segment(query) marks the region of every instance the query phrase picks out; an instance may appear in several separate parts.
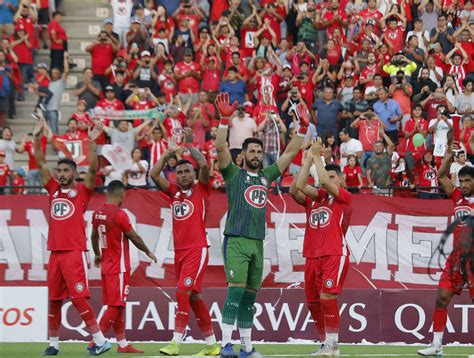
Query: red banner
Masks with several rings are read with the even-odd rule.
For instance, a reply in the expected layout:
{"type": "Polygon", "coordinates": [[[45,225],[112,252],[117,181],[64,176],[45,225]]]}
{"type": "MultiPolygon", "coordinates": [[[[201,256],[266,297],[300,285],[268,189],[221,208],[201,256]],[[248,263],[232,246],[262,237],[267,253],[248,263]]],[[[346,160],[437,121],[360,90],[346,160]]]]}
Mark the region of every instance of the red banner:
{"type": "MultiPolygon", "coordinates": [[[[449,200],[424,200],[386,197],[360,194],[353,196],[353,215],[346,239],[351,251],[351,266],[346,283],[346,288],[397,289],[434,287],[439,276],[439,264],[437,259],[431,275],[428,271],[428,264],[442,233],[452,219],[453,207],[449,200]]],[[[44,285],[46,278],[46,264],[49,256],[46,250],[48,202],[45,196],[0,196],[0,285],[6,286],[23,285],[44,285]]],[[[173,287],[175,283],[173,264],[172,226],[171,213],[167,198],[154,190],[128,190],[124,204],[138,232],[160,260],[157,264],[150,264],[146,257],[131,245],[132,286],[150,286],[173,287]]],[[[298,287],[303,280],[304,259],[302,255],[305,215],[303,208],[296,204],[289,195],[269,195],[265,249],[264,287],[298,287]]],[[[204,287],[222,287],[226,285],[220,248],[226,216],[227,204],[226,194],[215,191],[211,196],[207,220],[208,236],[211,244],[209,266],[204,279],[204,287]]],[[[92,211],[104,202],[106,196],[99,194],[93,196],[86,214],[87,233],[89,237],[92,211]]],[[[93,285],[98,283],[100,271],[90,266],[90,277],[93,285]]],[[[94,254],[90,251],[90,263],[94,254]]]]}

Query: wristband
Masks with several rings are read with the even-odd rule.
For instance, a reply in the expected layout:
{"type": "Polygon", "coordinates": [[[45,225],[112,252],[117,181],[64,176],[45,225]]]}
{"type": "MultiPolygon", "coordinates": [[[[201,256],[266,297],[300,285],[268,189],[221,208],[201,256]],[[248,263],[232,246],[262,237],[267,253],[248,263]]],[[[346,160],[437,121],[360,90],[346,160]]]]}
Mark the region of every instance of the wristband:
{"type": "Polygon", "coordinates": [[[221,117],[220,122],[219,128],[220,126],[221,125],[225,125],[227,127],[229,123],[229,117],[221,117]]]}
{"type": "Polygon", "coordinates": [[[224,124],[220,123],[218,128],[227,129],[228,129],[228,124],[224,124]]]}

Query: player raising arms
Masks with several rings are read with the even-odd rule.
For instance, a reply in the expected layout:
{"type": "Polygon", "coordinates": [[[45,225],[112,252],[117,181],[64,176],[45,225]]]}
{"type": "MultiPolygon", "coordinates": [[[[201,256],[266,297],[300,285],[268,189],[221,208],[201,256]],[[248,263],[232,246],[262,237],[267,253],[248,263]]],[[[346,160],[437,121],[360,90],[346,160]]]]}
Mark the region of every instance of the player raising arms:
{"type": "Polygon", "coordinates": [[[196,148],[191,145],[193,141],[193,131],[187,127],[184,131],[184,142],[199,167],[199,176],[196,184],[196,174],[191,163],[186,160],[180,160],[176,166],[176,184],[170,183],[160,174],[168,160],[178,149],[173,137],[169,142],[168,148],[152,169],[150,177],[163,192],[171,198],[173,219],[173,236],[175,255],[175,269],[177,280],[176,298],[177,302],[177,312],[175,318],[175,328],[172,341],[168,346],[160,349],[160,353],[171,356],[179,355],[180,347],[189,319],[190,311],[192,309],[196,317],[198,325],[206,341],[206,346],[196,356],[210,356],[219,354],[219,347],[216,341],[208,308],[202,298],[201,291],[201,284],[208,262],[208,249],[209,245],[206,238],[205,221],[206,208],[209,195],[209,166],[204,156],[196,148]]]}
{"type": "Polygon", "coordinates": [[[231,155],[226,142],[229,120],[236,108],[237,102],[230,105],[228,93],[220,93],[216,99],[216,105],[220,113],[220,122],[216,142],[218,165],[225,180],[228,200],[228,214],[224,231],[223,254],[228,290],[222,313],[222,342],[221,357],[262,357],[252,346],[251,336],[254,314],[254,305],[258,291],[261,285],[263,269],[263,242],[265,235],[267,192],[272,182],[278,178],[290,164],[302,145],[309,123],[309,116],[307,108],[304,104],[299,104],[297,108],[297,114],[299,118],[299,128],[297,133],[277,162],[262,170],[263,150],[263,143],[257,138],[247,138],[243,144],[244,161],[242,169],[232,162],[231,155]],[[234,352],[231,337],[236,318],[242,344],[240,354],[234,352]]]}
{"type": "Polygon", "coordinates": [[[126,195],[125,184],[115,179],[107,187],[107,200],[105,204],[93,213],[91,240],[95,258],[94,263],[96,267],[101,267],[103,298],[103,304],[108,306],[100,322],[101,331],[106,334],[112,327],[118,344],[117,353],[143,353],[143,351],[135,348],[126,341],[125,334],[125,307],[129,292],[130,276],[131,269],[130,265],[129,240],[155,262],[157,262],[155,255],[150,251],[142,239],[133,228],[127,214],[120,208],[126,195]]]}
{"type": "MultiPolygon", "coordinates": [[[[453,250],[447,260],[439,281],[437,295],[433,317],[433,340],[430,346],[424,349],[418,350],[418,354],[422,356],[440,356],[443,354],[442,349],[442,341],[443,335],[446,325],[448,313],[447,308],[453,296],[461,294],[463,286],[470,284],[464,280],[464,276],[461,270],[460,260],[462,248],[459,244],[460,235],[462,230],[458,226],[454,232],[453,250]]],[[[438,173],[439,182],[444,191],[454,203],[454,215],[456,219],[469,214],[474,207],[474,168],[467,166],[463,167],[458,174],[460,188],[455,188],[452,182],[447,176],[454,157],[452,139],[451,131],[448,135],[448,142],[444,159],[438,173]]],[[[471,298],[474,304],[474,289],[473,282],[471,282],[470,291],[471,298]]]]}
{"type": "Polygon", "coordinates": [[[94,311],[86,299],[90,297],[87,277],[86,240],[84,214],[94,189],[98,162],[95,141],[104,128],[100,122],[89,134],[90,141],[89,160],[90,165],[83,184],[77,183],[75,179],[77,175],[76,164],[72,159],[59,159],[56,170],[56,180],[52,175],[47,166],[46,160],[41,148],[40,136],[45,127],[45,121],[42,112],[38,110],[39,119],[33,131],[34,139],[34,155],[44,186],[49,193],[50,210],[48,240],[48,249],[51,253],[48,265],[48,272],[49,314],[48,318],[50,346],[44,351],[43,355],[57,355],[59,351],[59,338],[58,334],[61,322],[61,311],[63,300],[69,297],[86,325],[86,329],[93,337],[94,344],[89,351],[89,355],[100,355],[111,349],[110,341],[106,340],[97,323],[94,311]]]}
{"type": "Polygon", "coordinates": [[[345,238],[351,215],[351,194],[340,185],[344,182],[339,164],[324,165],[321,159],[322,146],[320,141],[315,141],[307,154],[306,159],[297,179],[291,184],[290,193],[295,201],[305,207],[307,218],[303,249],[303,255],[306,259],[305,270],[305,291],[308,308],[317,327],[322,345],[313,355],[326,356],[339,356],[338,341],[338,335],[340,319],[337,301],[337,295],[341,293],[346,275],[349,267],[349,252],[345,238]],[[314,162],[322,189],[317,189],[307,184],[310,169],[314,162]]]}

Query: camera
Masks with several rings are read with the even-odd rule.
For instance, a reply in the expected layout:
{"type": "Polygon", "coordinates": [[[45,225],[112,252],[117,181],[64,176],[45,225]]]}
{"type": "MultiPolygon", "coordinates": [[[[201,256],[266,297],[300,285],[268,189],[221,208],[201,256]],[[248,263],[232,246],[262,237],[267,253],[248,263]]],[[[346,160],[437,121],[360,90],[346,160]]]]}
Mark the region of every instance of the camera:
{"type": "Polygon", "coordinates": [[[373,114],[369,113],[365,114],[364,113],[364,117],[367,119],[372,119],[373,118],[373,114]]]}

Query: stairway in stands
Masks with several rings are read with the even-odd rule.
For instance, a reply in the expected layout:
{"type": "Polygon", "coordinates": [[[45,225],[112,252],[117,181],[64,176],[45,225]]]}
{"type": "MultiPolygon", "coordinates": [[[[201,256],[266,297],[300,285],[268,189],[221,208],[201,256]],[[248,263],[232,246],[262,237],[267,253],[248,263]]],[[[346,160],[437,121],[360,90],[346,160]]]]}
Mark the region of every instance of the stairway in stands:
{"type": "MultiPolygon", "coordinates": [[[[94,40],[103,26],[103,20],[112,16],[111,8],[106,0],[64,0],[64,10],[66,14],[63,18],[63,25],[67,32],[69,37],[68,43],[70,56],[77,65],[70,73],[68,78],[66,90],[63,95],[60,109],[61,113],[61,118],[59,128],[60,134],[65,132],[67,125],[67,121],[72,113],[76,111],[76,97],[72,94],[77,82],[81,80],[84,67],[90,66],[90,55],[84,51],[88,44],[94,40]]],[[[17,114],[16,119],[8,119],[7,124],[12,128],[16,142],[19,143],[24,134],[30,132],[34,125],[34,119],[30,117],[37,100],[36,94],[26,92],[26,102],[16,102],[17,110],[17,114]]],[[[45,50],[41,49],[35,60],[35,63],[45,62],[49,67],[49,50],[45,50]]],[[[17,168],[28,164],[28,155],[17,153],[15,159],[17,168]]],[[[57,159],[57,156],[48,145],[47,159],[50,166],[54,164],[57,159]]]]}

